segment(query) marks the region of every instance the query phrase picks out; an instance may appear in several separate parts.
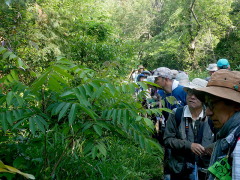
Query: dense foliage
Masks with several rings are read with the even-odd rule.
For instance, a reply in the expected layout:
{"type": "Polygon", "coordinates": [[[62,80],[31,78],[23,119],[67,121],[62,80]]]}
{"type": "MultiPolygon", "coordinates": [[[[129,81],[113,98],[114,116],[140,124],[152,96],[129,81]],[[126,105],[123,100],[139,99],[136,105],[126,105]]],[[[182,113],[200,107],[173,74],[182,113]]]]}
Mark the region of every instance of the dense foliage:
{"type": "MultiPolygon", "coordinates": [[[[0,146],[0,159],[6,164],[19,169],[24,172],[32,174],[38,179],[100,179],[141,179],[160,178],[162,174],[162,150],[158,143],[152,139],[153,123],[146,115],[157,114],[166,109],[159,109],[145,110],[140,103],[135,101],[133,95],[136,85],[128,82],[129,73],[141,63],[148,69],[153,69],[161,66],[188,71],[190,78],[199,77],[203,78],[207,76],[207,72],[201,73],[209,63],[215,62],[220,58],[227,58],[230,62],[232,69],[239,69],[239,48],[240,36],[239,31],[240,3],[236,0],[127,0],[80,0],[0,0],[0,88],[0,146]]],[[[14,174],[4,173],[0,175],[9,178],[24,178],[14,174]]],[[[137,98],[141,100],[145,93],[144,90],[137,98]]],[[[146,84],[140,83],[144,89],[148,88],[146,84]]]]}

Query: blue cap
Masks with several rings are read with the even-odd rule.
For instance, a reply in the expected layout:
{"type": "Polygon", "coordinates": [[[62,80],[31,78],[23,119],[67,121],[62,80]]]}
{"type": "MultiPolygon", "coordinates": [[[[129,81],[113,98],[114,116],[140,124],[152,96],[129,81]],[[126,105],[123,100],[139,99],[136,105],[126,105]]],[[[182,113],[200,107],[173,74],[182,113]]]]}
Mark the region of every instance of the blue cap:
{"type": "Polygon", "coordinates": [[[140,77],[142,77],[146,78],[148,77],[143,74],[139,74],[137,78],[137,81],[140,81],[140,77]]]}
{"type": "Polygon", "coordinates": [[[217,66],[221,69],[227,69],[229,67],[229,63],[227,59],[219,59],[217,63],[217,66]]]}

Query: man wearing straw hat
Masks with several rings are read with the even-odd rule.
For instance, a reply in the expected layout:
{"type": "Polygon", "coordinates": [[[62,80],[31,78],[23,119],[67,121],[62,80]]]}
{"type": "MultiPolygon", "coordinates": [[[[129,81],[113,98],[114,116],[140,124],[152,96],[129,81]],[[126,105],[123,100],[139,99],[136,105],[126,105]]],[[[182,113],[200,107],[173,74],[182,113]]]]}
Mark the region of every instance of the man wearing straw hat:
{"type": "MultiPolygon", "coordinates": [[[[186,97],[187,104],[186,106],[173,109],[173,114],[170,114],[167,122],[164,137],[164,142],[165,146],[171,149],[171,153],[170,158],[168,162],[169,168],[171,171],[171,180],[187,180],[194,179],[194,166],[195,164],[202,168],[207,168],[209,164],[210,156],[205,154],[205,147],[213,143],[214,138],[210,127],[208,123],[208,118],[205,113],[206,108],[202,104],[202,103],[193,93],[193,88],[206,87],[207,81],[203,80],[199,78],[197,78],[192,81],[192,83],[182,89],[187,93],[187,99],[186,97]]],[[[206,173],[199,172],[199,179],[205,179],[206,173]]]]}
{"type": "Polygon", "coordinates": [[[204,79],[207,81],[209,81],[213,73],[215,73],[218,69],[217,64],[215,63],[213,64],[209,64],[209,67],[205,69],[208,70],[210,76],[204,79]]]}
{"type": "Polygon", "coordinates": [[[226,69],[223,69],[216,72],[212,75],[210,80],[207,85],[207,87],[194,89],[193,93],[203,102],[205,102],[207,108],[206,111],[206,115],[209,116],[215,128],[219,129],[219,132],[217,134],[217,140],[212,153],[209,170],[210,174],[209,180],[219,179],[224,177],[224,179],[230,179],[235,180],[240,179],[240,113],[240,72],[236,71],[230,71],[226,69]]]}

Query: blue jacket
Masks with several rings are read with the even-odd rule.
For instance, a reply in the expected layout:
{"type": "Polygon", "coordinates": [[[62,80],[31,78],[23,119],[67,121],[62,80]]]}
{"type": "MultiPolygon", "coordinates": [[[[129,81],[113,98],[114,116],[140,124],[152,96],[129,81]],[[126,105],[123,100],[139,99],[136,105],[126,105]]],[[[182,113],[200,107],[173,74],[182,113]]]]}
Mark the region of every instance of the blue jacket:
{"type": "MultiPolygon", "coordinates": [[[[163,90],[159,90],[158,93],[162,98],[163,100],[164,98],[165,104],[165,108],[167,108],[173,110],[174,108],[181,107],[187,105],[186,99],[187,95],[187,93],[183,90],[183,86],[179,85],[171,92],[173,93],[166,94],[163,90]],[[177,102],[173,102],[175,103],[172,105],[168,102],[166,98],[170,96],[174,96],[176,98],[177,102]]],[[[168,114],[168,113],[167,113],[165,114],[164,115],[167,120],[168,114]]]]}

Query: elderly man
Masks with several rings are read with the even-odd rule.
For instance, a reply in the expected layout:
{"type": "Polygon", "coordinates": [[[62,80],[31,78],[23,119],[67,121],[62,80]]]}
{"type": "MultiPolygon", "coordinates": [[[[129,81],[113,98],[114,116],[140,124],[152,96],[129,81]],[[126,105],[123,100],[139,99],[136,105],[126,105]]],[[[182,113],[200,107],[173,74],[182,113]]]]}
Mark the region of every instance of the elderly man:
{"type": "MultiPolygon", "coordinates": [[[[208,119],[205,113],[206,108],[202,104],[200,100],[193,94],[193,88],[202,87],[206,87],[207,81],[197,78],[192,81],[191,85],[187,86],[183,88],[185,92],[187,92],[187,106],[177,108],[173,110],[173,114],[170,114],[167,122],[164,137],[164,142],[165,146],[171,149],[171,153],[170,158],[168,162],[169,168],[171,171],[171,180],[187,180],[194,179],[194,174],[192,174],[196,162],[198,166],[203,168],[207,168],[209,164],[210,156],[205,155],[205,147],[213,143],[214,138],[210,127],[208,123],[208,119]]],[[[199,172],[199,179],[205,179],[205,173],[199,172]]]]}
{"type": "Polygon", "coordinates": [[[224,179],[230,179],[235,180],[240,179],[240,137],[239,139],[240,133],[240,72],[236,71],[223,70],[219,70],[213,74],[209,82],[205,88],[198,88],[194,90],[194,94],[207,105],[206,113],[212,121],[215,128],[219,129],[219,132],[217,134],[217,139],[211,158],[210,162],[210,166],[208,169],[211,174],[208,180],[221,179],[224,175],[224,179]]]}
{"type": "Polygon", "coordinates": [[[217,64],[215,63],[213,64],[209,64],[209,67],[205,69],[208,70],[210,76],[204,79],[207,81],[209,81],[213,73],[215,73],[218,69],[217,64]]]}

